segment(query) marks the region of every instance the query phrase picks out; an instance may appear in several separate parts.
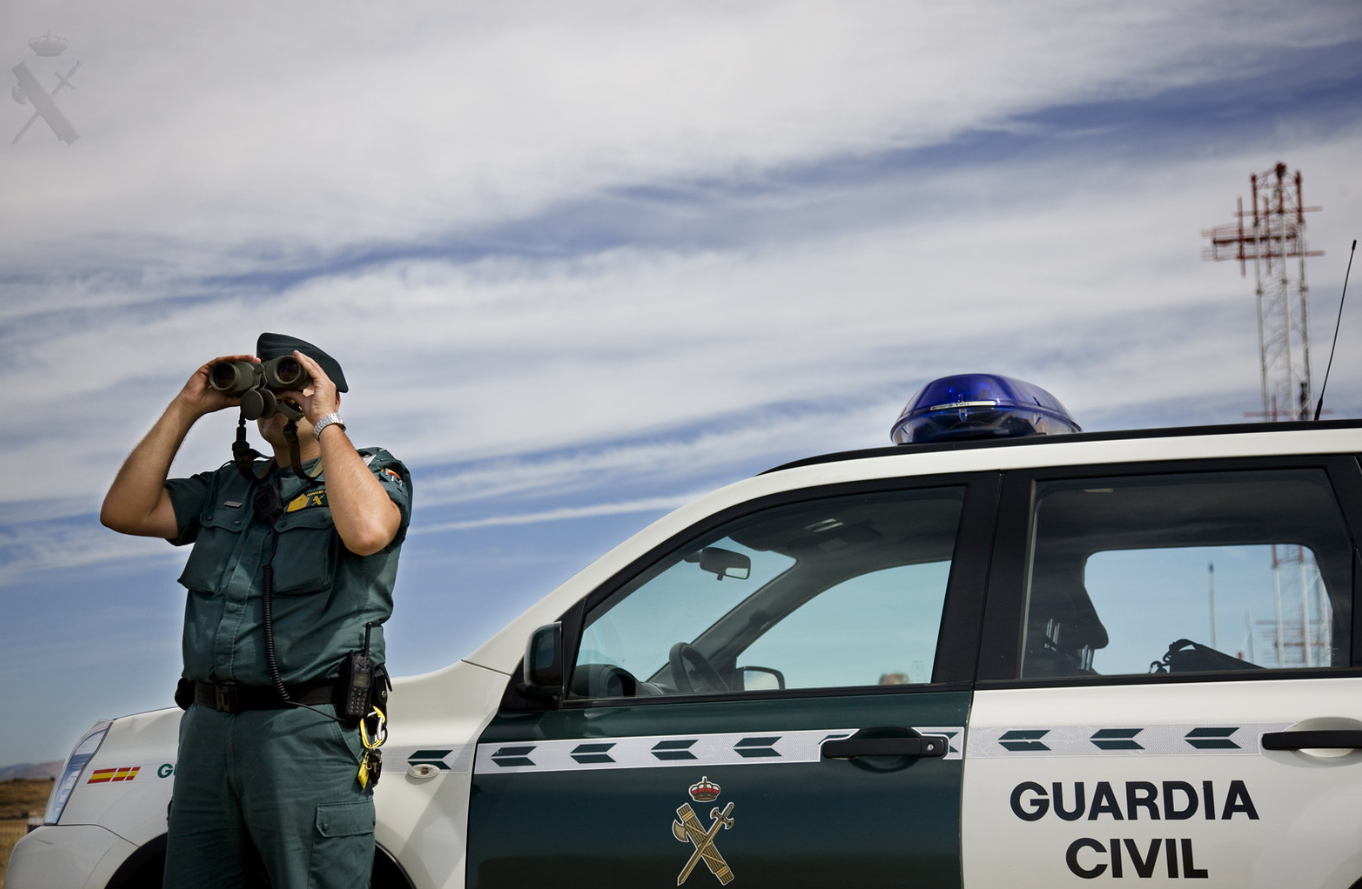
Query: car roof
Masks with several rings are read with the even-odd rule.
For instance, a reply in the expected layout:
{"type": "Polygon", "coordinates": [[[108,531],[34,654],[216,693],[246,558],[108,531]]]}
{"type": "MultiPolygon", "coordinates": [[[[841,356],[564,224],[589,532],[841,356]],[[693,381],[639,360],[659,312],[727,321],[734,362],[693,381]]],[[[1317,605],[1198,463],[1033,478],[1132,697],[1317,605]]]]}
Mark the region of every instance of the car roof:
{"type": "MultiPolygon", "coordinates": [[[[765,470],[765,474],[806,466],[907,454],[949,453],[1006,448],[1043,448],[1051,446],[1106,442],[1129,442],[1215,436],[1233,436],[1249,434],[1270,434],[1274,438],[1261,440],[1284,448],[1280,451],[1271,448],[1264,453],[1293,453],[1303,444],[1306,450],[1334,450],[1330,447],[1321,447],[1320,432],[1362,429],[1362,419],[1211,425],[1090,432],[1060,435],[1011,437],[896,445],[831,453],[796,460],[765,470]],[[1307,433],[1307,437],[1291,440],[1293,433],[1307,433]]],[[[1082,459],[1070,451],[1055,463],[1082,463],[1082,459]]]]}

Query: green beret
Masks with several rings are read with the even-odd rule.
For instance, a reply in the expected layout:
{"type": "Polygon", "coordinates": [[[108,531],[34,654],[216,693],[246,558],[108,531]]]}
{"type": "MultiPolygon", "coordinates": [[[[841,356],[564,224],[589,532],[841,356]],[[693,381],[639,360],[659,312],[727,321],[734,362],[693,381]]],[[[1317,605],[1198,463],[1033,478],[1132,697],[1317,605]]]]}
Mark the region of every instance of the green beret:
{"type": "Polygon", "coordinates": [[[291,356],[295,350],[306,355],[317,363],[336,386],[338,392],[348,392],[348,387],[341,366],[333,357],[319,348],[303,340],[283,334],[265,332],[259,336],[256,347],[256,357],[264,361],[279,357],[291,356]]]}

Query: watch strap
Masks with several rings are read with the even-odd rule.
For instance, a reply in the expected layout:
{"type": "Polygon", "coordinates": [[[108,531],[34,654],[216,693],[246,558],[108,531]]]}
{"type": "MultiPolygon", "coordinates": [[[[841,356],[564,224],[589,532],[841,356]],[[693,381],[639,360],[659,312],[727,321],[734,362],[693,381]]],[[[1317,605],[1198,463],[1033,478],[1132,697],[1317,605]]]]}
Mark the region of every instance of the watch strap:
{"type": "Polygon", "coordinates": [[[314,435],[319,442],[321,434],[326,427],[334,424],[339,426],[340,428],[345,429],[345,424],[339,413],[333,412],[321,418],[314,427],[314,435]]]}

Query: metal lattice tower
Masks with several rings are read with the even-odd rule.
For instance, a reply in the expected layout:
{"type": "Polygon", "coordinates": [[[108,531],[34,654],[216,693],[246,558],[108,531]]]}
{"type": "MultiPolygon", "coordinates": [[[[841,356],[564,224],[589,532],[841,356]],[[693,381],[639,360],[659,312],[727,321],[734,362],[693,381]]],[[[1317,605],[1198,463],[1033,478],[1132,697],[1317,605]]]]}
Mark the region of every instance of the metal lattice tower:
{"type": "MultiPolygon", "coordinates": [[[[1321,208],[1303,206],[1301,173],[1288,177],[1286,164],[1278,163],[1269,171],[1251,176],[1251,210],[1246,212],[1239,197],[1235,222],[1202,232],[1211,241],[1202,258],[1213,260],[1238,259],[1245,277],[1249,260],[1254,264],[1258,319],[1262,412],[1257,415],[1270,422],[1311,419],[1314,395],[1311,378],[1308,301],[1304,258],[1323,254],[1306,250],[1304,214],[1321,208]]],[[[1255,621],[1247,615],[1250,635],[1257,629],[1273,653],[1277,667],[1329,665],[1332,614],[1311,552],[1299,545],[1272,545],[1271,554],[1275,614],[1272,619],[1255,621]]]]}
{"type": "Polygon", "coordinates": [[[1310,418],[1313,399],[1310,363],[1308,296],[1304,258],[1323,254],[1306,250],[1304,213],[1321,209],[1302,205],[1302,178],[1299,171],[1289,178],[1286,165],[1280,162],[1271,170],[1251,176],[1251,210],[1246,212],[1238,198],[1237,222],[1202,231],[1211,242],[1203,257],[1212,260],[1238,259],[1245,277],[1248,261],[1253,263],[1256,284],[1263,418],[1271,422],[1310,418]]]}

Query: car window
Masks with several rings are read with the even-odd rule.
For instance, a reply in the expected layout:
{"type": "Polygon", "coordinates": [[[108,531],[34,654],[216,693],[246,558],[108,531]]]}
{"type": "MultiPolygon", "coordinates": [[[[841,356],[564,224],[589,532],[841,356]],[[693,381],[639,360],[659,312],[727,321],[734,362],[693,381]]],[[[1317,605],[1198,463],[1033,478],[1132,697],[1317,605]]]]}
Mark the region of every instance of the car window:
{"type": "Polygon", "coordinates": [[[728,573],[706,572],[699,562],[683,556],[661,570],[635,593],[620,599],[613,607],[594,613],[584,633],[578,656],[578,664],[611,664],[637,677],[647,677],[666,666],[669,649],[679,640],[693,640],[756,589],[766,585],[796,561],[779,553],[757,551],[726,536],[704,547],[697,547],[689,556],[706,549],[711,553],[737,553],[752,559],[748,578],[729,577],[728,573]]]}
{"type": "Polygon", "coordinates": [[[906,565],[860,575],[835,586],[800,607],[749,646],[739,659],[741,663],[779,670],[787,688],[807,688],[924,683],[930,680],[949,571],[949,562],[934,562],[917,565],[906,565]]]}
{"type": "Polygon", "coordinates": [[[825,499],[769,509],[734,521],[681,546],[588,612],[570,688],[571,697],[614,697],[929,682],[964,490],[952,487],[825,499]]]}
{"type": "Polygon", "coordinates": [[[1349,663],[1353,558],[1352,543],[1323,470],[1272,471],[1081,479],[1039,483],[1035,491],[1022,672],[1027,677],[1325,668],[1349,663]]]}

